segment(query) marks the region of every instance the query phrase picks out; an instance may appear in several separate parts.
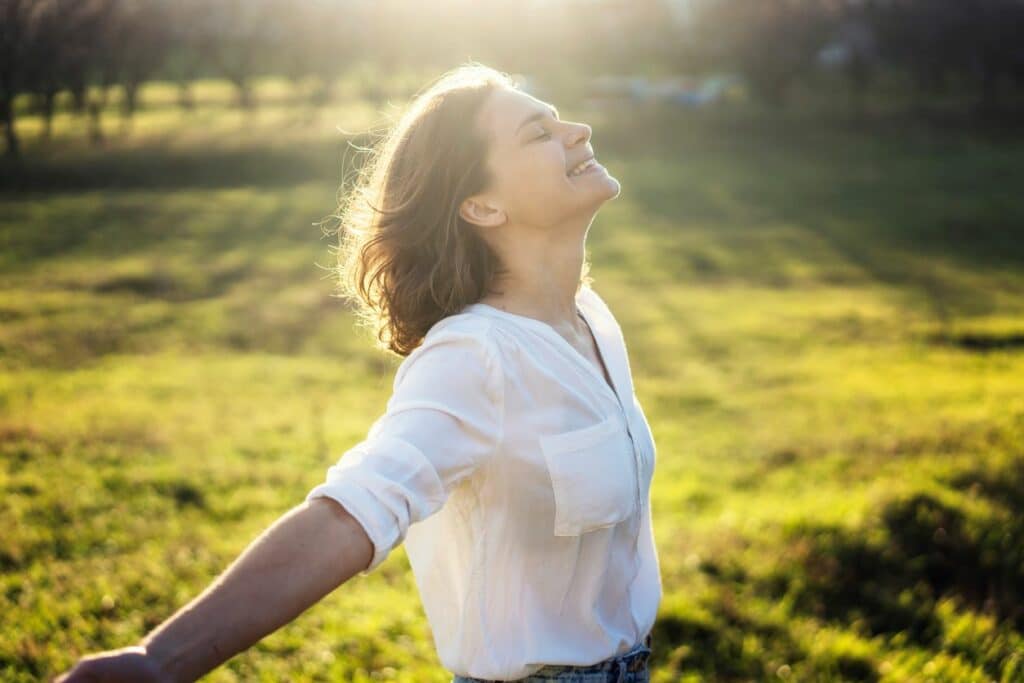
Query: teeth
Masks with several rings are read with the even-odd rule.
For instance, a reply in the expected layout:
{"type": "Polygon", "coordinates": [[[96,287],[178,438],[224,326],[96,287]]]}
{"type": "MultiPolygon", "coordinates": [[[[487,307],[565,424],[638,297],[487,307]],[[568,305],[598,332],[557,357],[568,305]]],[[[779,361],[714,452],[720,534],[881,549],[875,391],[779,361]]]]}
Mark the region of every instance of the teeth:
{"type": "Polygon", "coordinates": [[[596,163],[594,159],[591,158],[573,168],[568,175],[573,176],[578,175],[584,171],[591,167],[596,163]]]}

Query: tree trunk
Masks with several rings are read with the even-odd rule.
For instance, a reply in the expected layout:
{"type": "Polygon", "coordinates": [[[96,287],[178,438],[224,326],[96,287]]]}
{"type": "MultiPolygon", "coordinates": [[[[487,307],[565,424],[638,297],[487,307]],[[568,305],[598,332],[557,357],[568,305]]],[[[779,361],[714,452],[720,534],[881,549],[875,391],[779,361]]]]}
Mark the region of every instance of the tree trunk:
{"type": "Polygon", "coordinates": [[[124,94],[124,98],[122,102],[122,116],[128,119],[132,118],[137,108],[140,83],[136,81],[128,81],[123,84],[124,94]]]}
{"type": "Polygon", "coordinates": [[[195,107],[195,102],[191,87],[191,82],[184,79],[178,82],[178,105],[182,110],[187,112],[192,111],[195,107]]]}
{"type": "Polygon", "coordinates": [[[124,97],[122,101],[121,113],[122,117],[121,124],[121,133],[127,135],[130,131],[134,115],[137,108],[138,94],[140,84],[135,81],[127,80],[123,85],[124,93],[124,97]]]}
{"type": "Polygon", "coordinates": [[[72,107],[75,112],[79,114],[84,113],[87,108],[87,86],[83,83],[72,83],[70,87],[73,102],[72,107]]]}
{"type": "Polygon", "coordinates": [[[52,136],[52,121],[55,109],[55,100],[56,92],[52,90],[46,90],[42,96],[42,113],[44,125],[42,135],[43,141],[49,141],[52,136]]]}
{"type": "Polygon", "coordinates": [[[100,86],[100,93],[98,97],[90,99],[88,103],[88,109],[90,125],[89,128],[89,138],[92,144],[97,145],[101,145],[104,141],[104,136],[101,124],[101,120],[102,112],[105,107],[107,98],[107,90],[106,86],[100,86]]]}
{"type": "Polygon", "coordinates": [[[3,122],[5,131],[6,149],[6,155],[10,158],[20,158],[20,147],[15,128],[14,114],[12,104],[12,97],[8,95],[4,95],[0,100],[0,118],[3,122]]]}
{"type": "Polygon", "coordinates": [[[235,86],[237,91],[237,103],[240,108],[247,110],[251,110],[255,108],[255,99],[253,96],[251,84],[246,78],[239,77],[231,79],[235,86]]]}

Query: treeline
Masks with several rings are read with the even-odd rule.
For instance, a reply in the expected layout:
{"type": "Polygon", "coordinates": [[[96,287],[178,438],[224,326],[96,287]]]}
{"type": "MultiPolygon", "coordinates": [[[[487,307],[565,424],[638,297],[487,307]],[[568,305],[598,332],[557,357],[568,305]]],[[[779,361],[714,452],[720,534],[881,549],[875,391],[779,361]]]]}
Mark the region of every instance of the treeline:
{"type": "Polygon", "coordinates": [[[1019,93],[1024,82],[1024,0],[703,0],[693,31],[692,61],[707,66],[731,68],[743,75],[756,95],[772,102],[784,102],[793,86],[822,66],[832,66],[843,75],[856,98],[861,98],[878,76],[895,71],[903,74],[919,99],[927,99],[954,89],[975,97],[980,111],[1000,110],[1011,93],[1019,93]]]}
{"type": "Polygon", "coordinates": [[[784,102],[792,87],[825,63],[843,73],[853,93],[862,95],[883,71],[907,74],[923,98],[955,85],[973,91],[984,108],[998,108],[1008,92],[1024,84],[1024,0],[692,0],[688,4],[663,0],[507,0],[451,0],[443,4],[393,0],[0,0],[0,120],[4,125],[8,154],[18,155],[14,99],[29,94],[48,134],[58,92],[70,92],[74,109],[89,117],[91,138],[102,140],[101,116],[112,88],[121,88],[123,114],[129,121],[137,105],[140,85],[155,78],[177,82],[181,107],[192,107],[191,83],[201,76],[223,77],[233,84],[239,107],[255,107],[252,83],[257,76],[274,75],[313,85],[303,91],[313,105],[331,100],[335,81],[356,63],[371,63],[384,73],[405,65],[450,67],[469,58],[492,63],[507,71],[550,76],[556,73],[586,76],[607,73],[694,73],[727,70],[742,74],[754,94],[772,102],[784,102]]]}
{"type": "Polygon", "coordinates": [[[215,75],[229,80],[235,87],[239,106],[253,107],[252,80],[263,73],[278,73],[295,79],[318,76],[321,84],[316,97],[326,99],[339,69],[363,47],[357,11],[371,6],[366,2],[348,2],[269,0],[0,0],[0,119],[4,124],[8,154],[18,155],[19,145],[14,122],[14,100],[20,94],[30,94],[44,122],[44,136],[49,137],[57,93],[70,92],[74,110],[88,115],[90,136],[96,142],[103,138],[100,120],[113,86],[122,88],[122,113],[129,120],[137,108],[139,87],[156,76],[178,82],[180,105],[187,110],[194,105],[190,84],[202,75],[215,75]]]}

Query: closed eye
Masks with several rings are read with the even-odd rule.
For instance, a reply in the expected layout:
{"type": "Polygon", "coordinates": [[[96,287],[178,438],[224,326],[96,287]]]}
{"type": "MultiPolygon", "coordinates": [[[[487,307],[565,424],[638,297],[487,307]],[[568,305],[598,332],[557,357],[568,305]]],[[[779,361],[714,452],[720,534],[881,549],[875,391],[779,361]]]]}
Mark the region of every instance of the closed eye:
{"type": "Polygon", "coordinates": [[[545,132],[545,133],[539,136],[534,138],[533,141],[535,141],[550,138],[551,134],[547,132],[545,132]]]}

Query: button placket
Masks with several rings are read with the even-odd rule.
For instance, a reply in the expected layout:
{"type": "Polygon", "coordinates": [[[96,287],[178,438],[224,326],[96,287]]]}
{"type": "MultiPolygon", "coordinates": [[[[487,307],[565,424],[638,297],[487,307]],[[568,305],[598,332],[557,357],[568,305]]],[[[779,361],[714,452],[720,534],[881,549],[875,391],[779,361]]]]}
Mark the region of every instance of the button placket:
{"type": "MultiPolygon", "coordinates": [[[[633,558],[637,558],[638,554],[640,531],[643,523],[644,515],[643,497],[640,490],[641,474],[641,461],[629,417],[622,402],[619,389],[614,386],[609,388],[614,396],[631,442],[634,469],[634,489],[636,497],[635,516],[636,524],[632,554],[633,558]]],[[[608,367],[599,337],[593,330],[585,316],[578,310],[578,315],[583,320],[594,339],[602,364],[608,367]]],[[[640,628],[634,618],[634,628],[640,628]]],[[[632,592],[632,585],[627,590],[632,592]]],[[[602,377],[602,384],[606,384],[602,377]]],[[[611,381],[614,385],[614,376],[611,381]]]]}
{"type": "MultiPolygon", "coordinates": [[[[636,507],[638,519],[642,519],[643,509],[643,497],[640,490],[642,458],[638,453],[637,443],[633,433],[630,420],[623,404],[617,388],[613,387],[608,387],[615,399],[621,416],[625,424],[627,433],[630,439],[632,450],[634,470],[634,490],[636,498],[636,507]]],[[[594,332],[585,316],[578,310],[578,316],[583,320],[594,339],[602,364],[607,368],[609,367],[602,349],[598,335],[594,332]]],[[[638,535],[634,540],[634,552],[638,546],[638,535]]]]}

